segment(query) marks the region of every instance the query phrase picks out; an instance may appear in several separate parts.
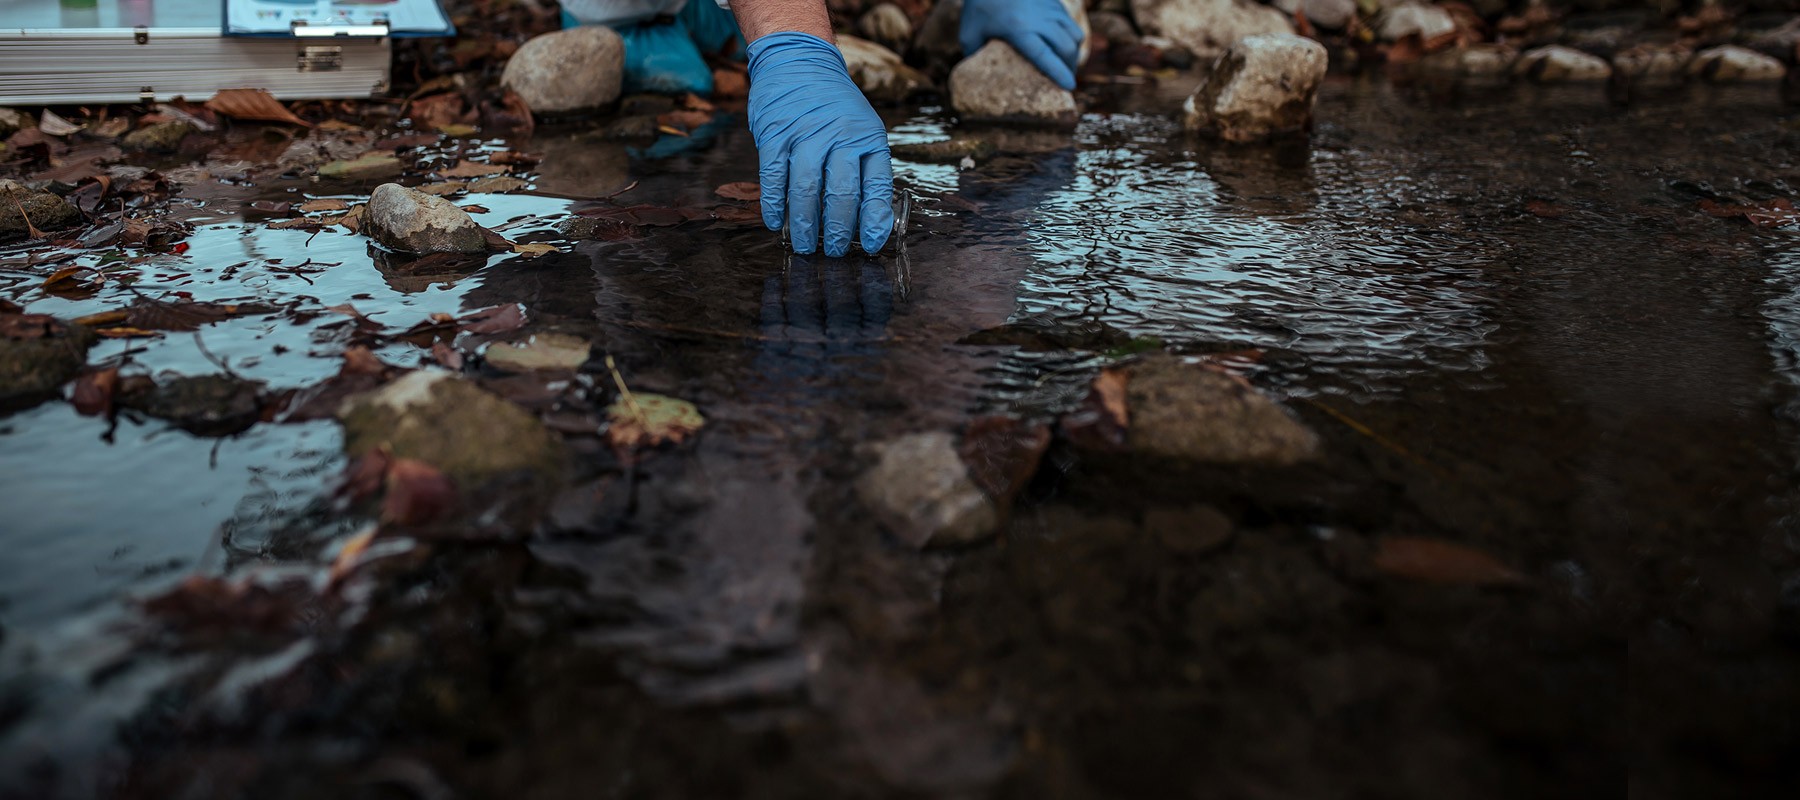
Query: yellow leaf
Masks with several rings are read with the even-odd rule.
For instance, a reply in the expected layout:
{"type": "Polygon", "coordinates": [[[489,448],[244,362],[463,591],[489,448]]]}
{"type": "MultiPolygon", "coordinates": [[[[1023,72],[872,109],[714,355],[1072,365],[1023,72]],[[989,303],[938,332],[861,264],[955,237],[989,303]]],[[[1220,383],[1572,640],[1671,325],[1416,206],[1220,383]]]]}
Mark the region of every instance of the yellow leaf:
{"type": "Polygon", "coordinates": [[[561,251],[554,245],[543,243],[531,243],[529,244],[515,244],[513,248],[514,252],[531,258],[561,251]]]}

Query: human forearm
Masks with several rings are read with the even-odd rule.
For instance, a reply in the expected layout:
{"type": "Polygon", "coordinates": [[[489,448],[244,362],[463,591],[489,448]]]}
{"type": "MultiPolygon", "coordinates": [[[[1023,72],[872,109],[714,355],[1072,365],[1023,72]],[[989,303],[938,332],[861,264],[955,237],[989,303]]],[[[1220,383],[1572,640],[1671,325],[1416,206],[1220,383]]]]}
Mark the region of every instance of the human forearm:
{"type": "Polygon", "coordinates": [[[732,0],[731,7],[747,42],[753,42],[768,34],[791,31],[809,34],[835,44],[835,40],[824,0],[732,0]]]}

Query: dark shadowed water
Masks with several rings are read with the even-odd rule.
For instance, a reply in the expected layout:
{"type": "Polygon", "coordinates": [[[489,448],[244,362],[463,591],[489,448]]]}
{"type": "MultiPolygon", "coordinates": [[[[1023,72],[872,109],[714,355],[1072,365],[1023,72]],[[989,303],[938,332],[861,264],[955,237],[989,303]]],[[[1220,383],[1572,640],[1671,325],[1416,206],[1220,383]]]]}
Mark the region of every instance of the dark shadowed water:
{"type": "MultiPolygon", "coordinates": [[[[349,318],[323,309],[347,303],[391,328],[502,303],[523,302],[535,328],[578,333],[613,355],[632,387],[695,401],[710,421],[692,445],[628,469],[590,437],[571,437],[582,465],[538,532],[504,541],[417,541],[310,613],[300,635],[144,645],[134,602],[196,573],[294,575],[318,585],[336,548],[367,521],[321,510],[344,461],[336,423],[271,424],[214,440],[126,414],[114,426],[53,401],[0,417],[0,476],[6,487],[0,567],[0,784],[20,797],[785,797],[789,796],[1244,797],[1689,797],[1733,786],[1753,797],[1800,780],[1800,439],[1800,231],[1708,217],[1698,204],[1800,196],[1800,118],[1777,107],[1773,88],[1709,89],[1620,109],[1589,87],[1433,98],[1372,81],[1327,85],[1311,142],[1229,149],[1186,138],[1168,117],[1182,86],[1100,94],[1074,135],[1012,132],[978,169],[897,162],[916,200],[904,253],[844,260],[790,256],[772,233],[728,224],[649,228],[635,241],[576,241],[538,260],[498,255],[474,275],[426,277],[377,270],[360,236],[272,230],[237,207],[288,186],[245,187],[193,204],[191,250],[144,265],[138,287],[290,308],[158,338],[102,342],[90,361],[126,355],[151,374],[232,371],[278,388],[305,388],[337,373],[349,318]],[[1184,353],[1261,351],[1247,377],[1281,398],[1326,441],[1327,462],[1282,486],[1089,460],[1055,447],[998,542],[950,552],[915,552],[879,529],[849,491],[872,442],[1004,412],[1040,421],[1073,408],[1101,363],[1156,344],[1184,353]],[[1378,537],[1431,536],[1481,548],[1528,576],[1507,590],[1408,583],[1367,568],[1378,537]],[[1153,522],[1205,502],[1231,517],[1236,533],[1225,548],[1200,555],[1170,549],[1153,522]]],[[[750,138],[731,121],[715,139],[638,149],[551,131],[517,147],[543,154],[539,191],[591,197],[639,180],[630,202],[709,206],[714,185],[755,178],[750,138]]],[[[46,296],[22,250],[0,259],[0,294],[37,311],[79,317],[129,300],[116,286],[86,299],[46,296]]],[[[492,194],[476,218],[516,239],[554,241],[570,200],[492,194]]],[[[933,140],[953,130],[930,108],[893,115],[895,142],[933,140]]],[[[569,392],[609,392],[608,374],[591,363],[569,392]]],[[[376,351],[393,364],[418,365],[425,351],[403,342],[376,351]]]]}

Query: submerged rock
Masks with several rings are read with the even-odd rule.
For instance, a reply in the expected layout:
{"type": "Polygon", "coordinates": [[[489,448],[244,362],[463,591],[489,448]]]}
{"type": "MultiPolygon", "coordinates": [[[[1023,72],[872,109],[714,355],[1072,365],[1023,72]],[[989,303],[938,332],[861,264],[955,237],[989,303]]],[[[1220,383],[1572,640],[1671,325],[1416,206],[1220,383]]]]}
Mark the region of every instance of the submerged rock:
{"type": "Polygon", "coordinates": [[[966,121],[985,121],[1065,126],[1073,126],[1077,121],[1077,107],[1072,93],[1056,85],[1010,45],[1001,41],[991,41],[974,55],[957,65],[948,79],[953,108],[966,121]]]}
{"type": "Polygon", "coordinates": [[[1511,77],[1511,69],[1518,56],[1517,50],[1503,44],[1484,43],[1465,47],[1448,49],[1427,55],[1416,63],[1415,70],[1421,76],[1446,80],[1473,82],[1503,82],[1511,77]]]}
{"type": "Polygon", "coordinates": [[[485,361],[491,366],[508,372],[549,371],[574,371],[587,362],[591,352],[591,344],[586,340],[573,335],[551,332],[539,332],[519,342],[500,342],[490,345],[484,354],[485,361]]]}
{"type": "Polygon", "coordinates": [[[125,135],[119,144],[127,151],[161,153],[172,153],[176,151],[183,140],[198,130],[196,126],[184,120],[174,120],[153,124],[133,131],[125,135]]]}
{"type": "Polygon", "coordinates": [[[602,25],[587,25],[544,34],[527,41],[508,61],[501,79],[503,85],[517,93],[531,111],[538,114],[555,114],[593,109],[612,103],[620,97],[623,76],[624,42],[617,33],[602,25]]]}
{"type": "Polygon", "coordinates": [[[1608,62],[1598,57],[1580,50],[1558,45],[1550,45],[1525,52],[1514,65],[1514,72],[1536,82],[1549,83],[1603,81],[1611,76],[1612,68],[1608,62]]]}
{"type": "Polygon", "coordinates": [[[1705,50],[1698,53],[1687,67],[1688,72],[1710,82],[1749,82],[1781,80],[1786,74],[1787,68],[1781,61],[1748,48],[1726,45],[1705,50]]]}
{"type": "Polygon", "coordinates": [[[438,468],[467,489],[501,478],[523,477],[550,482],[562,473],[564,456],[561,444],[536,418],[511,403],[445,371],[432,369],[411,372],[379,390],[350,398],[338,412],[345,434],[345,451],[357,457],[383,446],[394,456],[420,460],[438,468]]]}
{"type": "Polygon", "coordinates": [[[1314,97],[1327,69],[1327,54],[1323,46],[1311,39],[1290,34],[1248,36],[1230,47],[1184,106],[1184,123],[1187,128],[1231,142],[1247,142],[1310,129],[1314,97]]]}
{"type": "Polygon", "coordinates": [[[993,157],[997,151],[996,145],[989,139],[966,137],[957,137],[935,142],[891,145],[892,156],[903,160],[921,163],[960,164],[966,159],[983,161],[993,157]]]}
{"type": "Polygon", "coordinates": [[[247,430],[260,419],[262,384],[229,375],[209,375],[178,377],[156,383],[139,392],[121,392],[117,402],[122,406],[135,409],[200,436],[227,436],[247,430]]]}
{"type": "Polygon", "coordinates": [[[10,403],[48,396],[65,383],[74,378],[86,362],[86,353],[95,340],[94,334],[86,327],[52,319],[45,315],[11,315],[11,319],[0,316],[7,327],[0,329],[0,403],[10,403]],[[30,336],[24,336],[28,327],[33,329],[30,336]]]}
{"type": "Polygon", "coordinates": [[[916,547],[968,544],[991,536],[1000,524],[1000,511],[975,482],[957,450],[954,436],[943,431],[908,435],[873,446],[876,462],[857,482],[854,489],[861,502],[899,538],[916,547]]]}
{"type": "Polygon", "coordinates": [[[0,242],[28,237],[31,226],[43,231],[53,231],[71,227],[81,222],[83,218],[81,212],[62,197],[47,191],[34,191],[15,181],[0,179],[0,242]]]}
{"type": "Polygon", "coordinates": [[[837,46],[843,55],[852,79],[872,102],[891,104],[902,102],[913,94],[930,87],[930,81],[924,74],[905,64],[898,54],[877,43],[840,33],[837,37],[837,46]]]}
{"type": "Polygon", "coordinates": [[[1317,458],[1321,446],[1316,435],[1282,406],[1237,377],[1183,362],[1178,356],[1153,356],[1130,368],[1127,393],[1129,413],[1128,448],[1132,453],[1164,457],[1197,463],[1240,466],[1290,466],[1317,458]]]}
{"type": "Polygon", "coordinates": [[[1200,58],[1215,58],[1239,40],[1252,35],[1293,33],[1293,25],[1282,12],[1249,0],[1131,0],[1131,10],[1140,30],[1147,35],[1166,37],[1200,58]]]}
{"type": "Polygon", "coordinates": [[[1678,45],[1644,45],[1625,50],[1615,55],[1612,63],[1616,73],[1625,78],[1648,84],[1679,82],[1685,78],[1687,66],[1694,56],[1688,48],[1678,45]]]}
{"type": "Polygon", "coordinates": [[[862,37],[893,51],[903,51],[913,39],[913,24],[907,13],[892,2],[883,2],[868,10],[857,21],[857,31],[862,37]]]}
{"type": "Polygon", "coordinates": [[[381,185],[371,194],[364,217],[365,232],[383,246],[398,251],[423,254],[445,252],[471,253],[486,252],[487,246],[485,234],[468,214],[447,200],[391,183],[381,185]]]}

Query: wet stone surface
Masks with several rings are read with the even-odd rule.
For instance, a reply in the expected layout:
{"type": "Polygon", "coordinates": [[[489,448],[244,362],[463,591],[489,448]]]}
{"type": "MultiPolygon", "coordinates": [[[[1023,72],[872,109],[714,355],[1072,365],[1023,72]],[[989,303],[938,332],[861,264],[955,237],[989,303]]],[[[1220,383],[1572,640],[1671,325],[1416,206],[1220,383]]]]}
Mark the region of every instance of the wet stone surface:
{"type": "MultiPolygon", "coordinates": [[[[115,241],[44,262],[41,244],[0,250],[0,300],[103,330],[84,363],[169,386],[257,385],[258,418],[235,435],[202,437],[129,406],[90,403],[103,384],[84,378],[0,419],[0,470],[9,493],[0,572],[0,795],[57,796],[879,797],[1612,796],[1627,778],[1648,797],[1773,794],[1795,783],[1795,576],[1800,574],[1800,253],[1779,201],[1794,201],[1800,132],[1768,86],[1727,86],[1615,108],[1596,86],[1520,86],[1470,98],[1333,76],[1323,84],[1309,141],[1233,147],[1184,135],[1177,113],[1194,80],[1082,90],[1089,110],[1074,129],[998,138],[979,164],[896,161],[914,202],[904,249],[847,261],[794,256],[759,223],[743,188],[756,163],[737,108],[679,109],[691,129],[612,142],[579,125],[505,142],[431,134],[317,132],[274,142],[243,125],[186,166],[165,215],[194,227],[179,247],[115,241]],[[400,152],[382,171],[409,186],[435,186],[514,249],[447,259],[392,260],[343,220],[380,178],[311,181],[322,163],[400,152]],[[898,536],[857,483],[885,459],[867,446],[922,435],[948,480],[935,498],[1009,500],[968,541],[924,549],[898,536]],[[1153,424],[1195,424],[1199,387],[1235,403],[1229,435],[1195,426],[1155,438],[1155,461],[1074,441],[1072,416],[1110,413],[1096,376],[1164,367],[1203,371],[1122,385],[1124,444],[1153,424]],[[689,429],[622,441],[630,395],[692,402],[689,429]],[[1215,462],[1207,447],[1281,441],[1311,457],[1260,471],[1215,462]],[[442,184],[505,172],[536,188],[470,197],[442,184]],[[456,483],[458,515],[419,523],[439,484],[429,461],[456,483]],[[528,342],[561,342],[533,361],[498,354],[528,342]],[[253,166],[287,154],[320,153],[274,171],[253,166]],[[179,310],[131,316],[142,295],[179,310]]],[[[898,146],[961,136],[942,108],[888,111],[898,146]]],[[[209,410],[246,410],[237,391],[206,393],[209,410]]]]}

